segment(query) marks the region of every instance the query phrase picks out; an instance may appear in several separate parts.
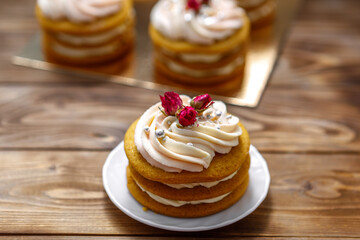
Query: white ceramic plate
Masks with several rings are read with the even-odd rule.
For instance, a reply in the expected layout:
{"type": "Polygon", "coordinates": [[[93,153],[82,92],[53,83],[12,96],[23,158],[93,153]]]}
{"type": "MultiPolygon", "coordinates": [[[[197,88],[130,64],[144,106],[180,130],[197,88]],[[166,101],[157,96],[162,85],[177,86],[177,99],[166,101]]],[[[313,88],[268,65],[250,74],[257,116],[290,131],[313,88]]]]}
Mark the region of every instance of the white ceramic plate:
{"type": "Polygon", "coordinates": [[[103,167],[103,181],[104,187],[110,199],[119,209],[132,218],[150,226],[168,230],[189,232],[209,230],[219,228],[233,223],[247,216],[257,208],[265,198],[267,194],[270,182],[270,176],[266,162],[254,146],[250,146],[251,163],[249,173],[250,179],[248,187],[246,192],[238,202],[229,208],[218,213],[206,217],[196,218],[178,218],[170,217],[155,213],[152,210],[144,211],[142,205],[135,200],[127,189],[126,168],[128,161],[124,149],[124,145],[122,141],[109,155],[103,167]]]}

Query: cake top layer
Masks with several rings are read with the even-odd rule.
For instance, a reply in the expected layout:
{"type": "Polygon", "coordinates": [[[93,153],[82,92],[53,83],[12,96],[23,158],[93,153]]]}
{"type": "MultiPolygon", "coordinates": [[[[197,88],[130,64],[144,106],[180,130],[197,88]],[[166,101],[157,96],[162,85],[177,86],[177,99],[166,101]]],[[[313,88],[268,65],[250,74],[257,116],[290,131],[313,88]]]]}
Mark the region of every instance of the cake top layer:
{"type": "Polygon", "coordinates": [[[60,20],[65,19],[75,23],[85,23],[94,21],[99,18],[105,17],[113,14],[120,10],[122,5],[122,0],[38,0],[37,3],[44,15],[50,19],[55,20],[60,20]]]}
{"type": "Polygon", "coordinates": [[[163,35],[173,40],[186,41],[191,43],[209,45],[226,38],[230,36],[237,30],[243,26],[243,20],[245,13],[243,9],[237,6],[236,2],[232,0],[159,0],[152,10],[151,15],[151,24],[163,35]]]}
{"type": "Polygon", "coordinates": [[[180,96],[172,92],[167,92],[161,99],[162,101],[152,106],[142,115],[137,124],[135,131],[135,142],[137,149],[149,164],[169,172],[180,172],[184,170],[192,172],[201,172],[204,168],[208,168],[216,152],[223,154],[229,153],[231,148],[239,144],[239,137],[242,133],[242,129],[238,125],[240,119],[227,113],[226,107],[224,103],[219,101],[212,101],[208,94],[198,96],[192,99],[187,96],[180,96]]]}

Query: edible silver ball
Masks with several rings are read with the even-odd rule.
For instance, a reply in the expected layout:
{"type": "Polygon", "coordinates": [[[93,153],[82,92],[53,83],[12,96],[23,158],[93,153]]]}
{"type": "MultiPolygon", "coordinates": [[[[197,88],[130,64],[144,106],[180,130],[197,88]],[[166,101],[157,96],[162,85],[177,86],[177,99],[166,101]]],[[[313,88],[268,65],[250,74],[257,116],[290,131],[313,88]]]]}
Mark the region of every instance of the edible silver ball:
{"type": "Polygon", "coordinates": [[[159,138],[163,138],[165,135],[165,133],[163,129],[157,129],[155,132],[156,137],[159,138]]]}

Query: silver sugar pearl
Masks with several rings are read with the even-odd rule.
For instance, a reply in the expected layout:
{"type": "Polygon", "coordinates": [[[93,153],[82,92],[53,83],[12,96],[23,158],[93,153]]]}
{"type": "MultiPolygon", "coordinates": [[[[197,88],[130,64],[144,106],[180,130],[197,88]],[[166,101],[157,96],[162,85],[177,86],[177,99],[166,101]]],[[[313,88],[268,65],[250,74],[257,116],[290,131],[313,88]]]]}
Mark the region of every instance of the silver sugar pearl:
{"type": "Polygon", "coordinates": [[[220,130],[222,128],[218,125],[217,124],[216,129],[220,130]]]}
{"type": "Polygon", "coordinates": [[[144,126],[144,130],[147,134],[150,130],[150,129],[147,125],[145,128],[144,126]]]}
{"type": "Polygon", "coordinates": [[[168,131],[171,132],[173,130],[170,128],[168,128],[168,131]]]}
{"type": "Polygon", "coordinates": [[[216,111],[216,113],[215,113],[217,117],[219,117],[223,114],[222,113],[221,111],[216,111]]]}
{"type": "Polygon", "coordinates": [[[159,138],[163,138],[165,135],[165,131],[162,129],[157,129],[155,132],[156,137],[159,138]]]}
{"type": "Polygon", "coordinates": [[[227,119],[231,119],[232,117],[232,115],[227,115],[226,117],[227,119]]]}
{"type": "Polygon", "coordinates": [[[188,146],[193,146],[193,144],[191,143],[187,143],[188,146]]]}
{"type": "Polygon", "coordinates": [[[166,141],[166,137],[165,137],[161,139],[164,141],[166,141]]]}
{"type": "Polygon", "coordinates": [[[170,120],[167,122],[169,126],[170,124],[171,126],[171,121],[170,120]]]}
{"type": "Polygon", "coordinates": [[[207,117],[206,115],[207,119],[211,119],[211,115],[207,115],[207,117]]]}
{"type": "Polygon", "coordinates": [[[192,14],[190,13],[186,13],[184,16],[185,21],[188,22],[192,20],[192,14]]]}

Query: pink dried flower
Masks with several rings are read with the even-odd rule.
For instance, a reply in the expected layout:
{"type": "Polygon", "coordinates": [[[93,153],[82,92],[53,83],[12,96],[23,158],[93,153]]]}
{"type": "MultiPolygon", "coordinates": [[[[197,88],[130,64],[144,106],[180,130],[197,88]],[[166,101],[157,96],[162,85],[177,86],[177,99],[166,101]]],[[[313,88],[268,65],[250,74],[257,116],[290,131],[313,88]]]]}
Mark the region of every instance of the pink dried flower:
{"type": "Polygon", "coordinates": [[[186,9],[192,9],[196,12],[198,12],[200,9],[202,2],[201,0],[188,0],[187,2],[186,9]]]}
{"type": "Polygon", "coordinates": [[[177,116],[180,124],[183,126],[187,126],[192,125],[196,122],[197,112],[194,108],[190,106],[186,106],[179,112],[177,116]]]}
{"type": "Polygon", "coordinates": [[[168,115],[176,116],[175,115],[175,113],[179,110],[177,109],[181,109],[183,105],[182,100],[178,94],[174,92],[165,92],[163,97],[160,94],[160,99],[162,103],[162,108],[163,106],[164,112],[168,115]]]}
{"type": "Polygon", "coordinates": [[[195,97],[191,100],[190,105],[196,110],[201,112],[205,110],[209,107],[214,103],[212,100],[212,99],[209,94],[204,94],[195,97]]]}

